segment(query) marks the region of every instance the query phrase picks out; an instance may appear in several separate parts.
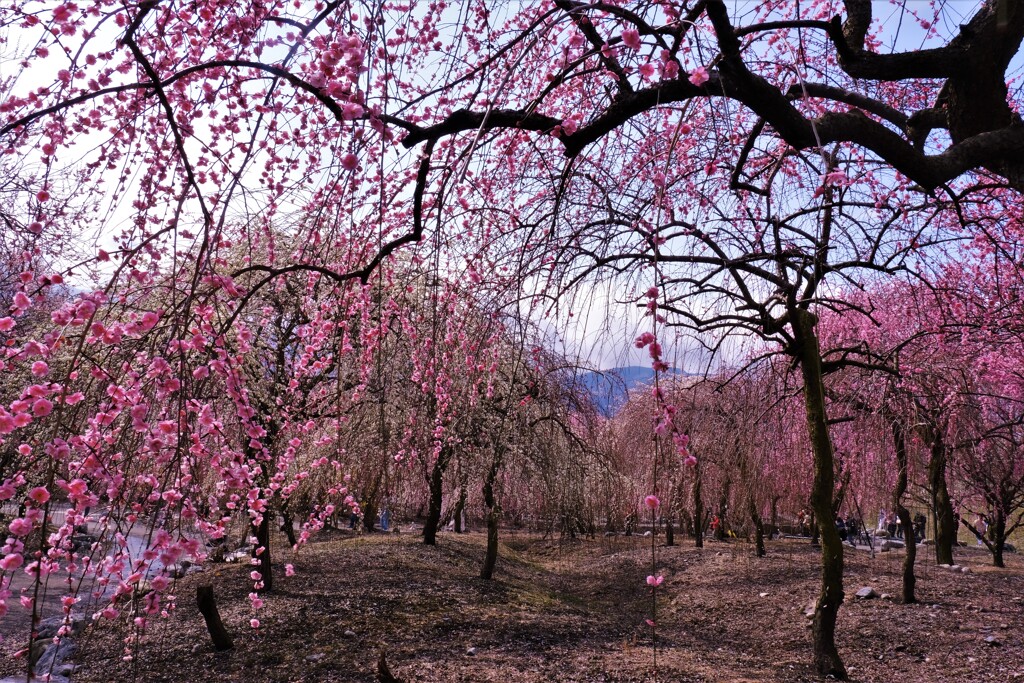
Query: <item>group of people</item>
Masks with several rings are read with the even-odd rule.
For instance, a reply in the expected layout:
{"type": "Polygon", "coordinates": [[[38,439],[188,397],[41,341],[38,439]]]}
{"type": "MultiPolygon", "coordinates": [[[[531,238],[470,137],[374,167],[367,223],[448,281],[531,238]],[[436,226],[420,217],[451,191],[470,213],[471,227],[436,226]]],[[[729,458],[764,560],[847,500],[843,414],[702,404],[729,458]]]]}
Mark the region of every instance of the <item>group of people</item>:
{"type": "MultiPolygon", "coordinates": [[[[886,531],[892,537],[898,539],[904,539],[905,534],[902,522],[898,515],[894,513],[890,516],[883,508],[879,513],[879,517],[877,531],[886,531]]],[[[912,519],[912,528],[915,542],[920,542],[924,540],[926,527],[926,517],[922,512],[916,512],[912,519]]]]}
{"type": "MultiPolygon", "coordinates": [[[[869,530],[864,524],[861,518],[852,514],[844,518],[842,514],[837,514],[835,522],[836,529],[843,541],[855,546],[859,539],[865,544],[869,543],[869,530]]],[[[893,538],[904,539],[904,529],[901,521],[896,514],[889,515],[883,508],[879,513],[877,532],[885,531],[893,538]]],[[[926,528],[926,516],[918,511],[912,518],[912,528],[915,541],[920,542],[924,540],[926,528]]],[[[813,519],[811,515],[806,509],[801,509],[797,516],[797,521],[800,535],[809,536],[813,530],[813,519]]]]}
{"type": "Polygon", "coordinates": [[[849,542],[851,546],[856,546],[856,541],[866,534],[866,530],[861,519],[853,515],[845,519],[841,514],[836,516],[836,528],[843,542],[849,542]]]}

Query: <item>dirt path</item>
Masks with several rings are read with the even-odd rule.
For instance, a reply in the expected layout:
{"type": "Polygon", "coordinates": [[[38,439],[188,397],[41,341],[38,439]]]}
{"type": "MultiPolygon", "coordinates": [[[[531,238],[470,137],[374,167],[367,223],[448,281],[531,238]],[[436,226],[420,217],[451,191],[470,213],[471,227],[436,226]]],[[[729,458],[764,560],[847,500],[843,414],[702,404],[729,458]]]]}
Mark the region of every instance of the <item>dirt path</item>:
{"type": "MultiPolygon", "coordinates": [[[[295,558],[280,558],[276,588],[261,611],[259,634],[249,628],[247,565],[224,565],[177,582],[178,607],[171,618],[151,622],[141,646],[125,661],[125,625],[106,623],[92,628],[81,638],[76,681],[373,681],[382,648],[394,674],[407,682],[490,681],[528,682],[569,681],[792,682],[817,680],[810,667],[810,630],[803,609],[816,593],[818,554],[804,542],[769,543],[769,557],[757,560],[745,544],[711,544],[702,551],[689,547],[659,548],[659,572],[667,578],[657,603],[657,674],[651,647],[650,592],[643,580],[651,572],[648,540],[621,537],[563,544],[525,535],[507,536],[496,582],[476,578],[483,552],[483,534],[441,535],[438,548],[423,547],[413,536],[334,536],[313,542],[295,558]],[[194,602],[196,584],[213,582],[226,624],[235,636],[235,649],[226,654],[214,654],[194,602]],[[296,576],[284,577],[285,561],[295,562],[296,576]]],[[[847,553],[847,601],[840,614],[839,644],[854,681],[1024,681],[1024,565],[1013,555],[1009,570],[988,570],[986,555],[966,548],[958,557],[972,568],[967,575],[920,564],[919,588],[924,604],[904,606],[891,599],[854,600],[853,595],[863,585],[896,595],[900,554],[847,553]]]]}

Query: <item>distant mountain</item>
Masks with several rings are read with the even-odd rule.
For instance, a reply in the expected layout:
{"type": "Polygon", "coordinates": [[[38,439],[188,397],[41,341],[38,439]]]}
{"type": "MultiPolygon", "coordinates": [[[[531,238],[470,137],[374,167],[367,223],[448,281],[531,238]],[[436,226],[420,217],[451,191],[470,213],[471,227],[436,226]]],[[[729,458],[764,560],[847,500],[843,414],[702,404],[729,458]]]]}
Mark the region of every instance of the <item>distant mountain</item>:
{"type": "MultiPolygon", "coordinates": [[[[602,371],[586,372],[577,379],[589,393],[599,413],[605,417],[611,417],[627,402],[629,392],[639,386],[653,382],[654,372],[652,368],[643,366],[625,366],[602,371]]],[[[670,369],[669,374],[686,376],[690,373],[670,369]]]]}

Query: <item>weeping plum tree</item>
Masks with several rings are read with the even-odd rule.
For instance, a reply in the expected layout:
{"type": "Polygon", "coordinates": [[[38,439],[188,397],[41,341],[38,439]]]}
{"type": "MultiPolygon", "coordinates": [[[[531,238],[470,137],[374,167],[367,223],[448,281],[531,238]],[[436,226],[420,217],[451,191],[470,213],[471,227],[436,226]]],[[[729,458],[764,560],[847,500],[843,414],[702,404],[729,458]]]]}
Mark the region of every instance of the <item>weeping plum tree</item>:
{"type": "MultiPolygon", "coordinates": [[[[258,514],[267,505],[246,461],[214,426],[223,416],[240,431],[258,433],[235,352],[222,340],[255,295],[285,273],[313,273],[340,289],[360,286],[395,249],[418,242],[467,260],[470,281],[520,266],[546,298],[611,271],[661,293],[651,299],[653,325],[684,324],[699,332],[745,329],[774,340],[800,365],[815,468],[813,502],[819,521],[831,520],[833,466],[815,309],[832,303],[822,284],[905,268],[905,254],[927,256],[935,231],[957,221],[945,217],[982,187],[1015,195],[1024,145],[1017,92],[1007,87],[1024,30],[1024,5],[1006,0],[982,1],[963,17],[950,2],[913,17],[923,31],[909,51],[894,28],[873,23],[871,1],[727,4],[721,0],[687,2],[434,4],[264,1],[202,5],[174,1],[127,4],[103,1],[92,3],[11,3],[0,10],[0,32],[6,68],[0,82],[0,144],[18,176],[3,187],[1,215],[22,280],[0,325],[7,342],[3,370],[73,347],[67,372],[24,387],[0,417],[3,439],[16,443],[28,420],[44,432],[35,448],[61,456],[12,473],[2,483],[5,497],[33,495],[4,558],[12,566],[25,556],[18,539],[47,516],[49,496],[65,489],[80,513],[101,495],[127,501],[124,483],[106,475],[128,457],[112,445],[111,424],[135,420],[146,446],[131,458],[130,471],[169,512],[198,516],[215,531],[221,508],[195,505],[191,464],[217,472],[239,504],[258,514]],[[72,273],[88,284],[37,342],[17,328],[41,289],[36,271],[50,279],[72,273]],[[223,252],[266,232],[269,225],[294,233],[294,246],[236,269],[223,252]],[[192,394],[195,363],[221,374],[230,400],[223,415],[192,394]],[[100,239],[85,263],[47,260],[69,236],[100,239]],[[98,399],[82,402],[87,383],[98,399]],[[211,310],[233,311],[219,321],[211,310]]],[[[825,522],[822,591],[814,624],[815,664],[822,673],[845,674],[833,640],[841,598],[842,548],[825,522]]],[[[170,534],[158,542],[169,555],[198,552],[170,534]]]]}

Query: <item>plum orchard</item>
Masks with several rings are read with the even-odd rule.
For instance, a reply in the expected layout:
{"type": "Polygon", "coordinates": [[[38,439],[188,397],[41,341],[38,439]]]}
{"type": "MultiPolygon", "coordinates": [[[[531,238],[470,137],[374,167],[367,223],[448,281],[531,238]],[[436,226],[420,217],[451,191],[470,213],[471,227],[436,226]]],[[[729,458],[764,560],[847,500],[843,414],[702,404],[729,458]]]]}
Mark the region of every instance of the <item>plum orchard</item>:
{"type": "MultiPolygon", "coordinates": [[[[333,468],[339,440],[315,418],[364,399],[385,364],[409,363],[425,400],[409,445],[431,467],[448,457],[450,393],[478,382],[440,369],[442,344],[475,372],[494,372],[474,334],[463,338],[429,320],[431,343],[405,358],[380,356],[384,331],[420,319],[373,277],[394,252],[433,273],[430,310],[450,311],[449,295],[470,303],[490,292],[516,296],[524,282],[541,307],[597,280],[615,277],[650,314],[651,327],[638,342],[661,370],[665,325],[706,333],[757,333],[790,356],[799,370],[814,474],[811,501],[818,521],[830,521],[835,503],[835,464],[824,376],[844,364],[875,362],[821,348],[815,323],[822,308],[849,311],[835,285],[857,289],[902,272],[925,277],[929,262],[948,257],[957,241],[975,239],[1014,256],[1018,206],[1024,127],[1020,125],[1015,60],[1024,31],[1024,5],[1002,0],[934,7],[897,2],[894,17],[874,17],[870,0],[753,3],[731,7],[721,1],[443,3],[253,2],[11,3],[0,11],[2,191],[4,316],[3,498],[25,504],[4,550],[4,573],[28,563],[38,578],[58,564],[86,565],[70,553],[68,537],[88,507],[111,505],[105,524],[131,524],[159,509],[164,515],[142,559],[88,560],[89,569],[129,594],[152,562],[170,563],[201,550],[181,524],[215,535],[234,510],[260,521],[316,466],[333,468]],[[58,497],[73,504],[68,524],[32,549],[24,546],[58,497]],[[333,384],[335,409],[314,405],[333,384]],[[246,360],[265,341],[263,361],[246,360]]],[[[813,628],[815,665],[822,674],[845,675],[833,637],[842,591],[842,546],[830,523],[822,523],[822,583],[813,628]]],[[[655,428],[685,458],[685,442],[664,395],[656,395],[655,428]]],[[[327,476],[317,520],[350,494],[327,476]]],[[[146,606],[161,611],[159,586],[146,606]]]]}

